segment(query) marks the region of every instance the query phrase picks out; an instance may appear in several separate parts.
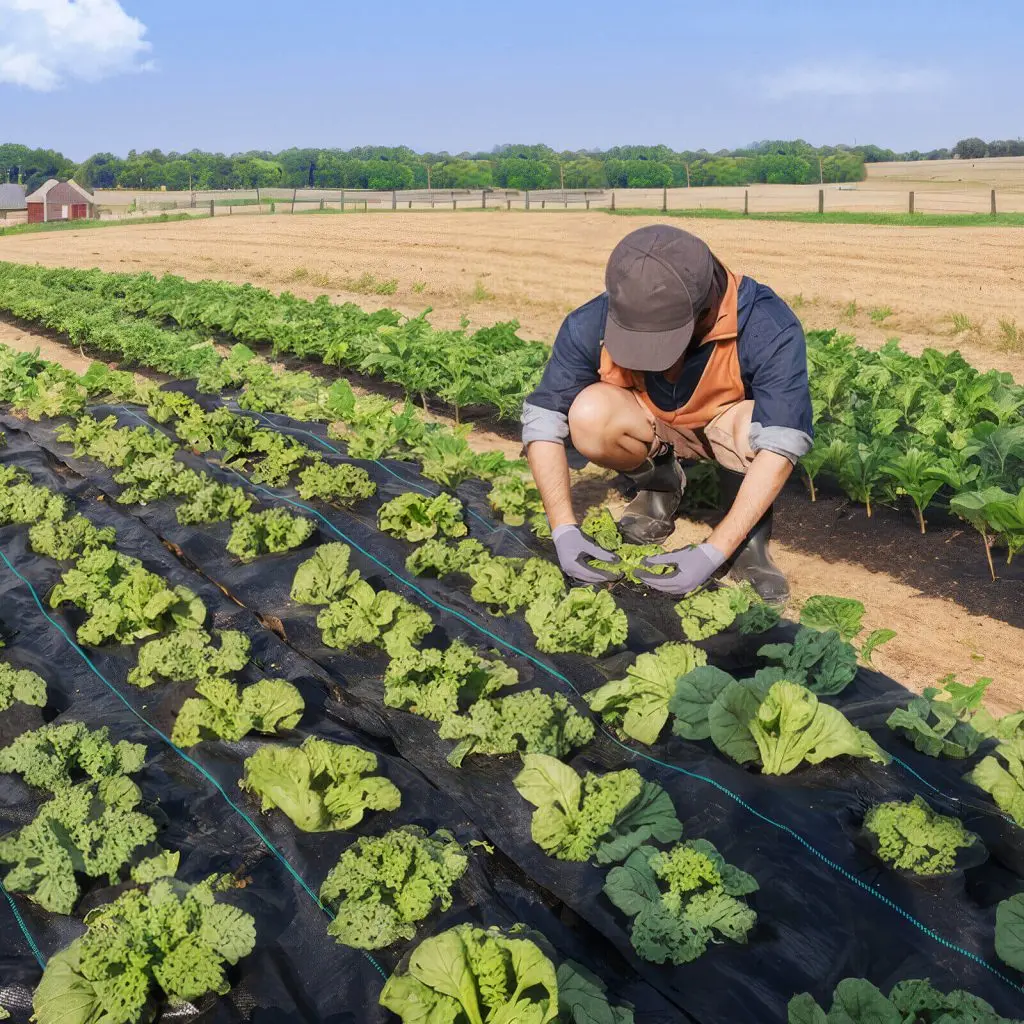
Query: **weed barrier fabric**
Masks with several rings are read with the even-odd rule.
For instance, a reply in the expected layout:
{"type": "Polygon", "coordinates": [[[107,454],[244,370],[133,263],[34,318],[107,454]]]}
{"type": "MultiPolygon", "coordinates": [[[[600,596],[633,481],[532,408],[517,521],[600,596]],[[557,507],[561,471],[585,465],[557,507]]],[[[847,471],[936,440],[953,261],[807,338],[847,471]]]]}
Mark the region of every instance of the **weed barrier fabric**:
{"type": "MultiPolygon", "coordinates": [[[[807,990],[823,1001],[841,978],[866,976],[884,989],[903,978],[927,977],[941,989],[967,988],[1012,1017],[1020,1004],[1019,975],[997,962],[992,951],[995,904],[1016,890],[1023,867],[1020,831],[961,776],[983,755],[961,762],[925,757],[883,725],[892,707],[905,704],[912,694],[887,677],[863,670],[834,704],[899,759],[887,768],[845,757],[774,779],[736,765],[705,744],[666,738],[652,748],[622,744],[604,733],[570,759],[577,771],[634,768],[669,791],[688,838],[709,838],[730,863],[754,875],[761,889],[748,899],[759,918],[748,945],[715,944],[698,961],[679,967],[651,965],[633,955],[626,920],[601,893],[606,869],[549,859],[530,839],[531,808],[511,787],[519,759],[471,757],[456,771],[444,760],[452,745],[439,740],[434,725],[413,715],[382,707],[384,656],[375,650],[338,651],[322,646],[315,611],[288,599],[293,572],[318,543],[343,540],[353,543],[353,563],[374,586],[393,589],[431,611],[436,627],[424,643],[441,647],[457,638],[496,651],[519,671],[523,684],[566,694],[584,711],[578,695],[622,674],[637,654],[682,636],[671,601],[615,588],[631,625],[626,649],[602,659],[537,655],[531,632],[520,617],[493,618],[469,597],[467,579],[456,575],[441,581],[410,577],[403,564],[412,547],[376,531],[376,507],[406,490],[440,491],[406,463],[361,463],[378,484],[378,495],[345,512],[299,501],[293,490],[254,486],[209,459],[184,459],[226,482],[244,485],[258,501],[312,516],[320,529],[300,550],[240,565],[224,551],[228,525],[197,530],[180,527],[167,501],[129,511],[326,672],[332,682],[328,713],[342,717],[350,704],[374,708],[399,753],[456,802],[491,841],[536,885],[560,900],[625,957],[639,974],[690,1018],[704,1023],[785,1019],[789,996],[807,990]],[[952,878],[917,880],[889,871],[854,839],[867,807],[883,800],[908,799],[919,792],[941,813],[957,815],[987,843],[988,861],[952,878]]],[[[550,554],[526,532],[494,524],[480,484],[460,486],[471,535],[500,555],[550,554]]],[[[792,625],[757,638],[725,634],[703,643],[711,663],[739,676],[753,668],[760,644],[792,636],[792,625]]],[[[55,443],[51,424],[19,424],[44,446],[111,496],[119,491],[102,465],[69,458],[69,446],[55,443]]],[[[317,427],[285,428],[283,418],[260,416],[313,447],[321,433],[317,427]]],[[[325,451],[327,461],[350,461],[325,451]]],[[[119,411],[126,426],[139,422],[119,411]]]]}
{"type": "MultiPolygon", "coordinates": [[[[178,877],[195,882],[214,872],[232,872],[242,880],[227,899],[256,917],[257,944],[253,953],[230,971],[231,994],[166,1011],[162,1019],[180,1021],[199,1014],[210,1021],[327,1021],[342,1024],[393,1020],[376,1002],[386,977],[415,943],[405,943],[369,956],[335,943],[327,934],[328,918],[313,895],[341,852],[361,835],[378,835],[405,824],[450,829],[470,854],[470,868],[454,889],[452,909],[429,919],[418,938],[465,920],[482,927],[523,922],[547,937],[559,959],[575,958],[616,986],[616,997],[633,1003],[656,1024],[685,1019],[582,928],[570,931],[552,910],[553,901],[501,855],[488,856],[481,832],[451,796],[433,786],[412,763],[399,756],[375,711],[352,700],[332,701],[330,691],[345,692],[346,679],[334,678],[297,653],[204,578],[186,569],[145,527],[42,452],[25,436],[12,433],[0,460],[28,470],[33,482],[61,491],[92,521],[117,528],[119,550],[142,559],[148,568],[195,590],[209,609],[207,628],[245,631],[252,643],[250,664],[237,677],[244,684],[268,674],[290,680],[301,692],[307,706],[298,728],[279,738],[250,736],[237,743],[207,741],[185,752],[201,771],[157,735],[171,733],[177,708],[192,688],[166,682],[142,691],[125,682],[138,648],[87,649],[94,672],[59,631],[72,635],[84,616],[75,609],[39,610],[28,583],[42,600],[61,574],[60,565],[30,552],[26,526],[0,527],[0,548],[13,570],[0,559],[0,620],[7,643],[4,659],[45,676],[50,696],[46,710],[18,705],[0,717],[0,743],[44,722],[83,721],[91,728],[107,725],[113,737],[147,745],[146,767],[134,777],[144,793],[144,808],[161,826],[156,843],[183,852],[178,877]],[[309,734],[375,751],[382,773],[402,790],[402,806],[392,813],[370,812],[359,826],[347,831],[311,834],[299,832],[280,811],[261,816],[258,799],[238,789],[245,759],[266,741],[297,744],[309,734]],[[292,870],[263,841],[241,815],[247,815],[292,870]],[[217,784],[242,813],[229,806],[217,784]]],[[[21,895],[12,896],[28,933],[46,959],[82,932],[81,916],[129,887],[81,877],[82,895],[73,917],[47,913],[21,895]]],[[[32,991],[42,973],[13,917],[0,942],[0,1001],[19,1020],[29,1020],[32,991]]],[[[12,775],[0,776],[0,835],[30,822],[45,796],[12,775]]]]}

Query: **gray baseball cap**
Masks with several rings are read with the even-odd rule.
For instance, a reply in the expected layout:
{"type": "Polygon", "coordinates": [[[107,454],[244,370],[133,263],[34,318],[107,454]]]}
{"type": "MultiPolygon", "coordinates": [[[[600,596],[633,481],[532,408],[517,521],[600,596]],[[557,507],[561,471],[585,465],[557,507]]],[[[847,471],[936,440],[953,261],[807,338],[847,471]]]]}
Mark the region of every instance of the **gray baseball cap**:
{"type": "Polygon", "coordinates": [[[636,230],[625,236],[612,251],[606,269],[606,285],[609,301],[604,343],[613,360],[624,368],[641,371],[665,371],[684,354],[693,336],[695,322],[706,304],[714,283],[715,260],[707,244],[691,233],[668,225],[654,225],[636,230]]]}

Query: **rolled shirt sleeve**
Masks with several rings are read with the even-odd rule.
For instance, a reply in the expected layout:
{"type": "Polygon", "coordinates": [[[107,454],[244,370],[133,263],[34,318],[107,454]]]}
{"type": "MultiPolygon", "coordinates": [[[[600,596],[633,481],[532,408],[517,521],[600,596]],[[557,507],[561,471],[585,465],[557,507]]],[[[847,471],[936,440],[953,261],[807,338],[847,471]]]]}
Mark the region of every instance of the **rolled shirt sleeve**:
{"type": "Polygon", "coordinates": [[[565,319],[556,337],[549,360],[537,388],[525,400],[522,413],[522,439],[525,447],[534,441],[551,441],[566,444],[569,438],[568,414],[573,402],[582,390],[599,380],[598,372],[601,330],[604,317],[604,303],[594,300],[565,319]]]}

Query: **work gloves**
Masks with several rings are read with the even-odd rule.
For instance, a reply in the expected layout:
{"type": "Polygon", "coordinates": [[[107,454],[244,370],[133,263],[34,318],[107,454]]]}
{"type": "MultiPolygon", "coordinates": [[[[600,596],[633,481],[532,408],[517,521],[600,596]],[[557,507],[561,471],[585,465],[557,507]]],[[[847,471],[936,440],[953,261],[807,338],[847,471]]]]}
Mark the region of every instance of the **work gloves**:
{"type": "Polygon", "coordinates": [[[706,583],[715,571],[725,563],[727,557],[710,543],[705,543],[695,547],[691,547],[643,559],[646,566],[674,566],[676,571],[661,576],[637,570],[636,576],[651,588],[675,597],[682,597],[706,583]]]}
{"type": "Polygon", "coordinates": [[[591,559],[602,562],[614,563],[619,561],[618,556],[602,548],[588,539],[576,525],[564,524],[553,530],[552,537],[560,567],[564,573],[575,581],[587,584],[596,584],[612,581],[620,578],[620,574],[588,566],[584,560],[591,559]]]}

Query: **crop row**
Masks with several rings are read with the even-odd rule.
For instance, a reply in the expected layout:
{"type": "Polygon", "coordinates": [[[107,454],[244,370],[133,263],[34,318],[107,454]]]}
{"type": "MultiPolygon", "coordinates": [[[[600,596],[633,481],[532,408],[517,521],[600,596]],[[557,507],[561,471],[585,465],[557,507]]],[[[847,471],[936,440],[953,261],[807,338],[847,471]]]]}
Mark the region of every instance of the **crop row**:
{"type": "MultiPolygon", "coordinates": [[[[633,769],[581,776],[561,760],[594,739],[594,721],[563,697],[519,686],[514,668],[459,641],[443,649],[425,646],[434,625],[427,611],[391,590],[377,588],[352,567],[347,544],[322,544],[296,569],[291,600],[314,609],[323,645],[337,650],[384,652],[383,703],[437,724],[438,740],[455,742],[449,762],[519,753],[524,764],[514,786],[533,807],[533,840],[551,858],[608,867],[603,893],[626,921],[633,948],[642,960],[683,965],[703,955],[709,943],[745,943],[758,918],[749,901],[758,881],[726,862],[706,839],[685,839],[670,796],[633,769]]],[[[190,467],[191,452],[265,494],[283,488],[328,510],[368,501],[375,495],[365,469],[322,457],[295,439],[221,406],[209,412],[187,397],[98,366],[82,376],[5,350],[0,361],[0,398],[37,419],[72,414],[55,435],[72,454],[114,472],[112,496],[129,507],[171,500],[182,524],[232,523],[228,551],[243,561],[301,546],[316,534],[314,522],[273,505],[253,513],[250,489],[190,467]],[[137,403],[163,431],[89,416],[87,399],[137,403]],[[39,405],[43,394],[61,407],[51,411],[39,405]]],[[[673,723],[671,733],[691,742],[710,741],[724,757],[774,775],[845,755],[886,764],[889,755],[828,702],[855,678],[862,607],[830,597],[805,605],[804,625],[791,641],[761,646],[761,666],[750,679],[736,679],[707,664],[707,653],[690,643],[669,642],[637,657],[624,676],[586,693],[586,702],[620,738],[649,746],[673,723]]],[[[129,681],[136,685],[194,685],[179,713],[174,734],[183,745],[289,730],[303,710],[285,686],[240,689],[230,678],[239,664],[238,645],[224,633],[213,643],[194,595],[168,584],[114,548],[115,539],[71,512],[66,501],[11,471],[0,504],[0,522],[29,524],[32,550],[71,564],[50,596],[51,604],[76,603],[86,614],[77,638],[88,647],[148,638],[129,681]]],[[[408,493],[378,507],[378,528],[409,545],[407,572],[472,580],[470,596],[499,618],[523,613],[541,651],[598,656],[626,640],[626,617],[608,591],[566,590],[558,569],[540,558],[507,559],[469,539],[458,498],[408,493]]],[[[465,859],[446,837],[392,832],[378,841],[360,840],[325,881],[322,897],[344,903],[332,933],[342,943],[367,949],[413,939],[420,922],[444,906],[465,859]],[[396,876],[392,858],[407,866],[396,876]]],[[[454,1019],[469,1008],[437,982],[436,963],[459,963],[472,978],[487,960],[503,960],[519,985],[488,997],[487,1014],[584,1017],[629,1021],[626,1008],[609,1006],[600,984],[553,966],[538,946],[530,985],[520,975],[525,948],[503,934],[462,928],[428,939],[385,989],[384,1004],[410,1022],[428,1005],[454,1019]]],[[[300,747],[263,746],[247,762],[243,785],[306,831],[346,828],[366,812],[396,807],[396,795],[357,752],[327,752],[311,738],[300,747]]],[[[969,777],[1021,823],[1024,788],[1019,783],[1021,714],[996,720],[980,706],[984,687],[952,683],[893,712],[889,727],[931,756],[971,756],[987,738],[999,741],[969,777]]],[[[864,819],[883,863],[905,871],[936,875],[952,870],[981,840],[920,800],[880,804],[864,819]]],[[[700,593],[679,603],[680,628],[694,641],[730,628],[757,634],[778,622],[746,593],[726,590],[700,593]]],[[[1014,967],[1024,966],[1014,942],[1020,896],[999,908],[996,953],[1014,967]]],[[[220,978],[190,978],[191,990],[164,983],[174,975],[147,967],[143,997],[155,983],[174,999],[220,987],[220,978]]],[[[858,998],[903,1011],[910,992],[898,986],[887,998],[865,982],[846,982],[837,1005],[853,983],[858,998]]],[[[252,948],[249,939],[231,932],[222,945],[238,957],[252,948]]],[[[68,956],[61,963],[81,990],[89,980],[68,956]]],[[[809,997],[796,997],[790,1019],[805,1019],[809,997]]],[[[169,866],[135,865],[141,883],[169,866]]],[[[928,988],[929,1005],[938,1011],[946,998],[928,988]]],[[[594,516],[587,529],[608,531],[609,523],[594,516]]],[[[960,993],[948,997],[961,1008],[972,998],[960,993]]],[[[111,914],[115,935],[127,914],[111,914]]],[[[879,637],[861,642],[864,659],[879,637]]]]}
{"type": "MultiPolygon", "coordinates": [[[[475,331],[435,331],[424,316],[406,320],[390,309],[367,314],[351,304],[333,305],[324,296],[313,302],[244,285],[133,275],[6,265],[0,268],[0,308],[26,320],[42,323],[79,344],[84,343],[138,365],[199,380],[204,391],[227,383],[209,338],[271,346],[273,352],[337,365],[399,385],[408,397],[425,402],[428,395],[438,396],[458,410],[468,405],[490,405],[503,417],[514,417],[542,371],[549,350],[544,345],[519,339],[511,323],[475,331]],[[183,334],[163,328],[175,324],[183,334]]],[[[1006,374],[977,372],[957,353],[945,355],[932,349],[913,357],[891,342],[875,353],[855,345],[851,338],[828,331],[808,334],[808,354],[817,439],[801,466],[813,500],[820,480],[827,477],[871,513],[875,505],[909,499],[923,533],[929,508],[947,508],[978,529],[993,576],[992,545],[1006,545],[1008,561],[1024,544],[1024,390],[1006,374]]],[[[295,393],[296,376],[277,402],[263,398],[264,409],[290,401],[289,413],[302,415],[311,401],[318,416],[328,418],[333,412],[329,384],[307,375],[302,396],[295,393]]],[[[264,393],[273,386],[267,379],[260,385],[264,393]]]]}

